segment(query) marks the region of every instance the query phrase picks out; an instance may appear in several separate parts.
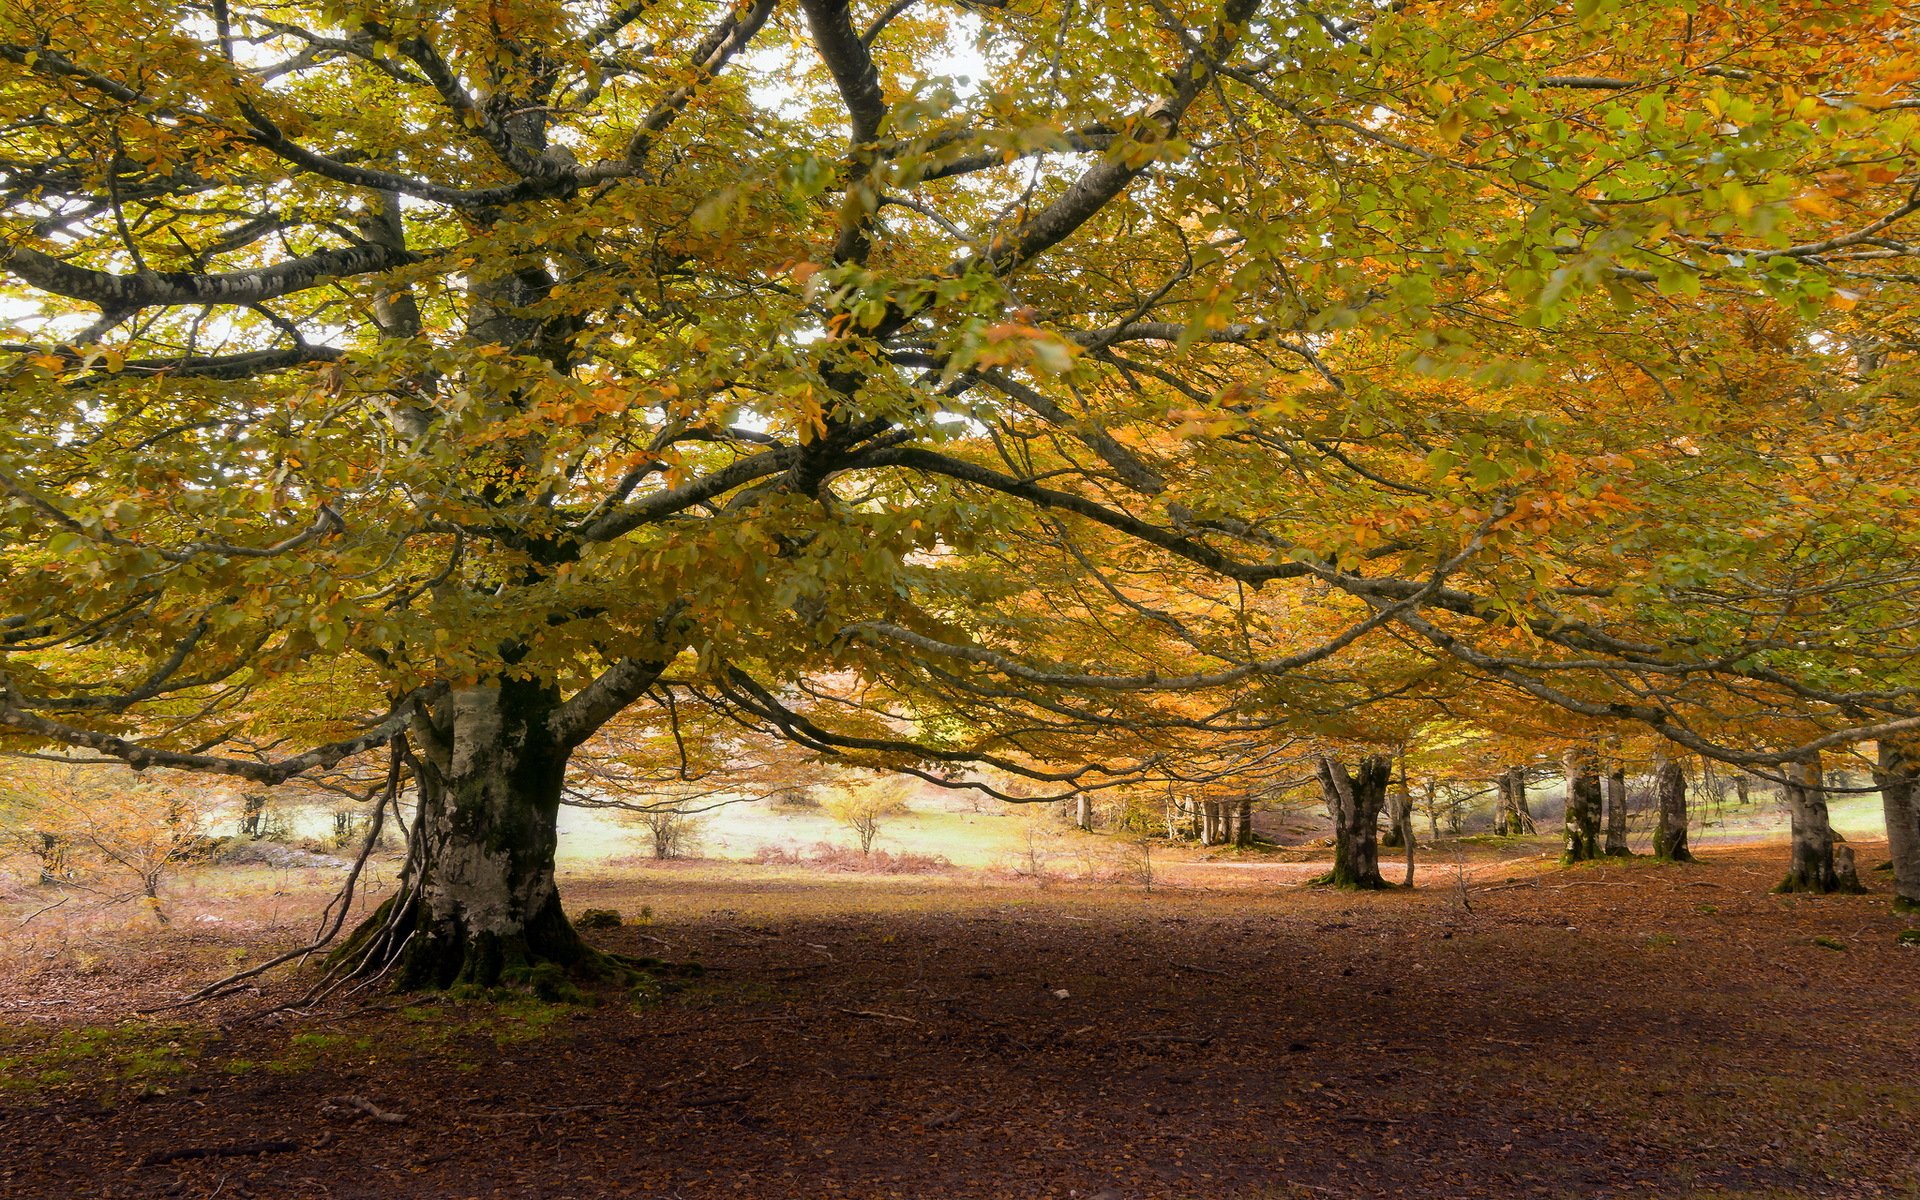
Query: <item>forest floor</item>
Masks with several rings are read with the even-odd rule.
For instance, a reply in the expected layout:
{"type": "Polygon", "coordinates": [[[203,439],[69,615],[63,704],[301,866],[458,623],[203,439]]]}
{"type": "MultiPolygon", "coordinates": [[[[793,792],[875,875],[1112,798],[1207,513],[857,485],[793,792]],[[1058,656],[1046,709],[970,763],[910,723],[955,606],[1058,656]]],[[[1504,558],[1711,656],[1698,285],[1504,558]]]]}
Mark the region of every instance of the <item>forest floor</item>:
{"type": "MultiPolygon", "coordinates": [[[[677,990],[605,994],[591,1005],[359,995],[302,1014],[257,1015],[300,991],[295,978],[214,1006],[133,1014],[292,940],[292,925],[258,921],[269,902],[312,915],[289,875],[206,892],[161,932],[0,949],[0,1197],[525,1197],[529,1198],[1148,1197],[1920,1197],[1920,948],[1896,942],[1918,919],[1891,913],[1884,872],[1866,897],[1772,897],[1782,846],[1717,848],[1692,867],[1616,862],[1567,870],[1490,851],[1424,871],[1417,890],[1359,895],[1296,887],[1306,863],[1172,870],[1150,896],[1121,883],[1047,885],[971,874],[824,877],[693,864],[579,874],[567,881],[569,908],[621,908],[629,924],[589,936],[605,948],[706,966],[677,990]]],[[[1883,847],[1860,843],[1863,868],[1884,860],[1883,847]]],[[[0,923],[17,931],[22,901],[0,923]]]]}

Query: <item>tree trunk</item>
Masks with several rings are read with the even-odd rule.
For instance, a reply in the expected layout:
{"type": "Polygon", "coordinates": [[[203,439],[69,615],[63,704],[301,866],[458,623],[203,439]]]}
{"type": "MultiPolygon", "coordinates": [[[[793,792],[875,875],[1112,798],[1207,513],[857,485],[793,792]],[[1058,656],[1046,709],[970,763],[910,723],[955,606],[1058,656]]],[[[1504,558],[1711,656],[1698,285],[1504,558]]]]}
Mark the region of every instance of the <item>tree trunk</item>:
{"type": "Polygon", "coordinates": [[[1743,773],[1737,773],[1734,778],[1734,784],[1739,805],[1744,808],[1750,804],[1750,779],[1743,773]]]}
{"type": "Polygon", "coordinates": [[[1253,802],[1250,796],[1241,798],[1239,805],[1239,813],[1236,834],[1236,845],[1242,848],[1251,848],[1254,844],[1252,820],[1253,802]]]}
{"type": "Polygon", "coordinates": [[[1574,863],[1592,860],[1599,856],[1599,829],[1601,798],[1600,780],[1591,757],[1581,752],[1569,753],[1565,761],[1567,796],[1564,824],[1565,842],[1562,863],[1574,863]]]}
{"type": "Polygon", "coordinates": [[[1789,872],[1775,890],[1781,892],[1805,892],[1824,894],[1842,890],[1843,885],[1838,871],[1821,768],[1817,759],[1809,763],[1791,763],[1786,767],[1787,781],[1784,790],[1791,825],[1791,856],[1789,872]]]}
{"type": "Polygon", "coordinates": [[[1687,784],[1684,770],[1678,761],[1663,758],[1656,771],[1657,821],[1654,839],[1654,856],[1665,861],[1693,861],[1688,844],[1687,784]]]}
{"type": "Polygon", "coordinates": [[[1392,773],[1392,758],[1377,754],[1363,757],[1354,773],[1328,755],[1321,756],[1316,767],[1329,810],[1334,815],[1335,837],[1335,860],[1333,869],[1324,880],[1337,887],[1368,890],[1388,887],[1379,872],[1378,823],[1392,773]]]}
{"type": "Polygon", "coordinates": [[[1520,829],[1512,795],[1512,772],[1503,772],[1495,779],[1496,791],[1496,803],[1493,832],[1496,836],[1505,837],[1516,835],[1520,829]]]}
{"type": "Polygon", "coordinates": [[[549,685],[512,679],[458,689],[413,726],[419,803],[402,891],[367,920],[341,953],[365,950],[367,971],[396,965],[396,983],[403,988],[431,988],[467,984],[485,988],[520,979],[545,962],[571,967],[591,956],[563,912],[554,879],[557,816],[568,752],[556,744],[547,726],[558,697],[549,685]]]}
{"type": "Polygon", "coordinates": [[[1624,770],[1616,765],[1607,777],[1607,797],[1605,854],[1609,856],[1631,856],[1631,851],[1628,842],[1627,786],[1624,770]]]}
{"type": "Polygon", "coordinates": [[[1509,775],[1514,817],[1517,824],[1515,834],[1533,835],[1538,831],[1528,804],[1526,769],[1522,767],[1516,767],[1509,770],[1509,775]]]}
{"type": "Polygon", "coordinates": [[[1920,911],[1920,744],[1883,739],[1880,743],[1875,779],[1881,791],[1889,844],[1897,911],[1920,911]]]}
{"type": "Polygon", "coordinates": [[[256,840],[262,837],[265,832],[265,811],[268,799],[264,792],[250,792],[242,795],[242,815],[239,828],[241,836],[256,840]]]}
{"type": "Polygon", "coordinates": [[[1403,848],[1412,841],[1412,803],[1411,796],[1403,780],[1400,785],[1392,791],[1388,799],[1388,824],[1386,832],[1381,841],[1382,846],[1388,848],[1403,848]]]}
{"type": "Polygon", "coordinates": [[[1083,792],[1077,796],[1076,807],[1076,826],[1084,831],[1091,831],[1093,824],[1093,817],[1091,799],[1089,795],[1083,792]]]}

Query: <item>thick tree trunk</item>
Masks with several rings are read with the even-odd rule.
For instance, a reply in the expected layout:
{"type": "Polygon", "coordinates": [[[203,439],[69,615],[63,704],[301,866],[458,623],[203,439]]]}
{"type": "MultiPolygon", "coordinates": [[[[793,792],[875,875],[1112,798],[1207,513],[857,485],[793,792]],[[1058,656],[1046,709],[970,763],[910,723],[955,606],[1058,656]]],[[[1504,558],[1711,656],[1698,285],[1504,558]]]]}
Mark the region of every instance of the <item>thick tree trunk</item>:
{"type": "Polygon", "coordinates": [[[1252,820],[1252,797],[1243,797],[1239,803],[1239,812],[1235,840],[1239,848],[1251,848],[1254,843],[1252,820]]]}
{"type": "Polygon", "coordinates": [[[1784,792],[1790,816],[1791,856],[1789,872],[1775,890],[1782,892],[1832,893],[1844,889],[1837,864],[1821,767],[1817,760],[1809,763],[1791,763],[1786,767],[1787,781],[1784,792]]]}
{"type": "Polygon", "coordinates": [[[1624,770],[1616,766],[1607,776],[1606,817],[1606,838],[1604,851],[1607,856],[1631,856],[1631,851],[1628,842],[1627,786],[1624,770]]]}
{"type": "Polygon", "coordinates": [[[1685,771],[1678,761],[1663,759],[1656,770],[1657,821],[1654,839],[1654,853],[1657,858],[1667,861],[1693,861],[1688,845],[1688,815],[1685,771]]]}
{"type": "Polygon", "coordinates": [[[1083,792],[1077,796],[1076,805],[1076,826],[1084,831],[1091,831],[1093,824],[1093,817],[1091,800],[1090,796],[1083,792]]]}
{"type": "Polygon", "coordinates": [[[1512,793],[1512,772],[1502,772],[1495,781],[1496,789],[1496,805],[1494,819],[1494,834],[1502,837],[1515,836],[1520,830],[1512,793]]]}
{"type": "Polygon", "coordinates": [[[1881,740],[1875,778],[1882,795],[1892,865],[1896,910],[1920,911],[1920,744],[1881,740]]]}
{"type": "Polygon", "coordinates": [[[1516,824],[1515,835],[1533,835],[1538,831],[1528,803],[1527,794],[1527,775],[1525,767],[1514,767],[1508,772],[1510,783],[1511,797],[1516,824]]]}
{"type": "Polygon", "coordinates": [[[590,957],[562,910],[554,878],[557,815],[568,752],[555,744],[547,725],[557,700],[550,686],[510,680],[457,689],[414,727],[419,797],[409,861],[401,892],[363,925],[341,953],[365,953],[365,971],[393,967],[401,988],[431,988],[467,984],[484,987],[517,980],[545,962],[571,967],[590,957]]]}
{"type": "Polygon", "coordinates": [[[1750,779],[1743,773],[1737,773],[1734,778],[1734,783],[1738,804],[1744,808],[1750,804],[1750,779]]]}
{"type": "Polygon", "coordinates": [[[1351,774],[1343,764],[1324,754],[1319,758],[1317,770],[1329,811],[1334,815],[1335,837],[1335,864],[1326,881],[1338,887],[1366,890],[1387,888],[1379,870],[1378,824],[1392,772],[1392,759],[1376,753],[1362,758],[1351,774]]]}
{"type": "Polygon", "coordinates": [[[1564,824],[1565,841],[1562,862],[1569,863],[1587,861],[1600,857],[1599,832],[1601,797],[1600,779],[1590,756],[1580,752],[1569,753],[1565,761],[1567,796],[1564,824]]]}

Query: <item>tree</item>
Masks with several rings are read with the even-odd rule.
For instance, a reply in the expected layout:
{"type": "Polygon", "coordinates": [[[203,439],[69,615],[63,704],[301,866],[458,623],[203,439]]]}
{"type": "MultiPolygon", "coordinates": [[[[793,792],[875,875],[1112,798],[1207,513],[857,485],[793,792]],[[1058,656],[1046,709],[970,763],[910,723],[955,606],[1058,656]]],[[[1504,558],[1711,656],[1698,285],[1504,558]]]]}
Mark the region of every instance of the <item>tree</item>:
{"type": "Polygon", "coordinates": [[[14,814],[16,838],[39,857],[43,882],[66,883],[82,871],[128,884],[128,890],[109,894],[110,902],[140,900],[159,923],[167,922],[160,889],[181,865],[206,854],[206,820],[212,800],[180,778],[139,778],[117,764],[51,762],[11,762],[0,775],[0,799],[14,814]]]}
{"type": "Polygon", "coordinates": [[[1787,876],[1774,890],[1782,892],[1828,893],[1861,890],[1852,870],[1842,870],[1829,817],[1823,768],[1818,759],[1790,764],[1782,790],[1790,818],[1791,859],[1787,876]]]}
{"type": "Polygon", "coordinates": [[[1689,820],[1687,806],[1687,783],[1684,769],[1678,761],[1670,757],[1661,757],[1657,764],[1655,773],[1656,823],[1654,838],[1654,856],[1663,861],[1692,861],[1688,845],[1689,820]]]}
{"type": "Polygon", "coordinates": [[[1903,519],[1820,539],[1843,490],[1820,456],[1858,455],[1888,497],[1904,485],[1906,424],[1878,399],[1903,379],[1899,327],[1911,206],[1898,170],[1912,111],[1878,103],[1886,12],[1850,20],[1785,0],[1765,6],[1790,35],[1722,42],[1668,11],[1625,22],[1619,0],[1546,24],[1502,6],[1278,8],[1237,0],[1101,16],[1040,6],[723,5],[387,0],[367,6],[81,0],[0,15],[7,295],[37,311],[11,341],[1,404],[1,720],[11,748],[62,746],[270,785],[387,746],[419,805],[406,886],[354,943],[404,984],[488,983],[538,961],[603,967],[567,926],[553,878],[554,820],[573,755],[622,710],[672,693],[704,698],[814,746],[925,771],[974,758],[1069,785],[1139,782],[1151,756],[1062,768],[1009,743],[1041,711],[1052,750],[1102,729],[1226,734],[1249,713],[1322,713],[1338,656],[1382,637],[1587,717],[1652,723],[1689,748],[1782,762],[1814,739],[1918,721],[1894,675],[1903,519]],[[1149,606],[1128,586],[1088,600],[1200,670],[1111,674],[1007,636],[1008,553],[1037,545],[1104,567],[1090,588],[1153,574],[1189,607],[1149,606]],[[802,686],[851,673],[876,681],[920,717],[960,709],[993,717],[978,729],[900,730],[802,686]],[[1788,699],[1807,713],[1791,744],[1729,751],[1685,717],[1788,699]],[[1125,691],[1240,688],[1209,716],[1112,702],[1125,691]],[[1814,610],[1839,578],[1869,650],[1830,644],[1814,610]],[[748,86],[742,67],[763,53],[781,61],[778,95],[748,86]],[[1736,498],[1699,505],[1703,467],[1725,468],[1736,498]],[[926,66],[960,50],[981,63],[966,85],[926,66]],[[1771,494],[1816,463],[1805,512],[1771,494]],[[1706,576],[1760,581],[1738,598],[1701,585],[1706,576]],[[1862,390],[1856,346],[1883,362],[1862,390]],[[1649,517],[1683,508],[1698,529],[1649,517]]]}
{"type": "Polygon", "coordinates": [[[1625,768],[1615,760],[1605,778],[1605,803],[1606,833],[1603,853],[1608,856],[1630,856],[1631,852],[1628,842],[1628,794],[1625,768]]]}
{"type": "Polygon", "coordinates": [[[870,854],[879,831],[887,818],[905,811],[906,788],[899,780],[885,781],[865,781],[835,784],[823,807],[833,819],[854,833],[863,855],[870,854]]]}
{"type": "Polygon", "coordinates": [[[1875,774],[1875,783],[1881,790],[1893,873],[1896,908],[1912,911],[1920,910],[1920,789],[1920,762],[1910,741],[1888,738],[1879,743],[1875,774]]]}
{"type": "Polygon", "coordinates": [[[1590,748],[1579,747],[1569,751],[1564,761],[1566,782],[1566,805],[1564,819],[1564,847],[1562,862],[1570,864],[1591,860],[1601,856],[1598,834],[1601,811],[1601,787],[1595,756],[1590,748]]]}
{"type": "Polygon", "coordinates": [[[1335,832],[1335,863],[1324,881],[1342,889],[1375,890],[1388,887],[1379,870],[1378,823],[1393,771],[1393,757],[1387,753],[1374,753],[1361,756],[1353,770],[1330,753],[1319,755],[1316,768],[1328,810],[1333,819],[1335,832]]]}

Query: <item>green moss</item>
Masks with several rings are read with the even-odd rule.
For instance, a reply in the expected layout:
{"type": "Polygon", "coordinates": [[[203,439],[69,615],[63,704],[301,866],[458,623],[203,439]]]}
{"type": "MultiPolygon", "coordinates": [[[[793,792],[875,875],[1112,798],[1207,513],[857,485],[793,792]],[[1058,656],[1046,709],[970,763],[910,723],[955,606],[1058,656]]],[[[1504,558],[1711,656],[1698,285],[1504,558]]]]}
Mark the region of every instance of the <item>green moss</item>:
{"type": "Polygon", "coordinates": [[[1906,946],[1920,946],[1920,929],[1907,929],[1896,935],[1896,944],[1906,946]]]}
{"type": "Polygon", "coordinates": [[[12,1030],[0,1044],[0,1094],[25,1094],[84,1081],[96,1081],[110,1085],[150,1085],[153,1080],[180,1075],[189,1070],[213,1034],[207,1027],[175,1023],[158,1023],[133,1020],[113,1025],[59,1029],[43,1039],[33,1030],[12,1030]]]}
{"type": "Polygon", "coordinates": [[[1843,951],[1847,949],[1846,944],[1838,939],[1825,935],[1817,935],[1811,939],[1813,945],[1836,951],[1843,951]]]}

